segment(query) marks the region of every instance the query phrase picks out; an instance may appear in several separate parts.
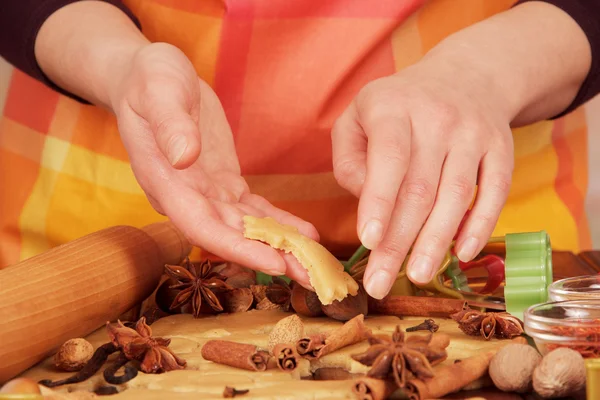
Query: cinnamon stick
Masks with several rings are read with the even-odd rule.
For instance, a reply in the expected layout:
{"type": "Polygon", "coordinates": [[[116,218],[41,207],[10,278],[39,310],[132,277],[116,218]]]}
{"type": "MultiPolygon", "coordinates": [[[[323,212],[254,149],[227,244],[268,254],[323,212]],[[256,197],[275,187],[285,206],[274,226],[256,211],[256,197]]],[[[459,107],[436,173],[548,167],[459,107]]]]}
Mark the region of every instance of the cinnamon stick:
{"type": "Polygon", "coordinates": [[[204,359],[220,364],[253,371],[266,371],[270,356],[267,352],[258,350],[255,345],[239,343],[221,340],[208,340],[201,349],[201,354],[204,359]]]}
{"type": "Polygon", "coordinates": [[[410,400],[419,400],[435,398],[440,398],[448,394],[459,391],[464,387],[486,375],[492,358],[498,350],[494,350],[464,359],[460,362],[447,366],[441,367],[435,371],[435,378],[421,379],[412,379],[407,382],[406,389],[410,400]]]}
{"type": "Polygon", "coordinates": [[[355,380],[352,387],[353,392],[358,400],[381,400],[386,399],[394,393],[397,388],[393,380],[384,380],[367,377],[365,376],[355,380]]]}
{"type": "Polygon", "coordinates": [[[338,329],[326,334],[317,334],[300,339],[296,344],[296,349],[299,355],[311,360],[317,359],[336,350],[359,342],[366,339],[370,331],[364,324],[364,315],[360,314],[348,321],[338,329]]]}
{"type": "Polygon", "coordinates": [[[283,343],[275,345],[272,352],[275,359],[279,368],[283,371],[287,372],[291,372],[297,368],[299,361],[300,356],[296,353],[295,344],[292,343],[286,344],[283,343]]]}
{"type": "Polygon", "coordinates": [[[464,300],[432,297],[406,296],[399,296],[391,295],[379,300],[369,297],[369,313],[399,316],[441,317],[447,317],[461,311],[466,308],[468,303],[464,300]]]}
{"type": "Polygon", "coordinates": [[[420,335],[416,335],[408,336],[406,340],[408,342],[413,342],[422,341],[426,343],[429,347],[433,347],[439,349],[445,349],[449,346],[450,342],[450,336],[444,333],[434,333],[436,334],[420,335]]]}
{"type": "Polygon", "coordinates": [[[363,374],[352,373],[347,370],[343,368],[337,367],[323,367],[314,371],[313,376],[313,380],[323,381],[338,380],[349,380],[354,378],[358,376],[363,376],[363,374]]]}

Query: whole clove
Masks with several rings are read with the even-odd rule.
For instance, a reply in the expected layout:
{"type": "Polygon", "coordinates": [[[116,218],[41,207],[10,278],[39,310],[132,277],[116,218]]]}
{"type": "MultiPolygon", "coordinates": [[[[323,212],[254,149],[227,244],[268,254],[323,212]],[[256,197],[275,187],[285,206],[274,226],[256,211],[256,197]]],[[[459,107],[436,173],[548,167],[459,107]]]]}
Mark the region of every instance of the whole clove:
{"type": "Polygon", "coordinates": [[[420,324],[406,329],[406,332],[413,332],[418,331],[425,330],[429,331],[433,333],[438,331],[439,327],[435,322],[433,319],[427,319],[422,323],[420,324]]]}
{"type": "Polygon", "coordinates": [[[226,386],[223,393],[223,397],[226,398],[232,398],[238,395],[243,395],[249,392],[249,389],[242,390],[238,390],[232,387],[228,386],[226,386]]]}

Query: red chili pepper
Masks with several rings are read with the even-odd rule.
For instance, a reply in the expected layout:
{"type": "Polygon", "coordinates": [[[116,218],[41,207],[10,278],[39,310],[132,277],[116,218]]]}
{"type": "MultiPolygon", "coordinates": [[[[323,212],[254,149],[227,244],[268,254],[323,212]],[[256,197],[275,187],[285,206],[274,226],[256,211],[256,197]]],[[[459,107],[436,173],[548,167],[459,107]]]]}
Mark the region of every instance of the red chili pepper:
{"type": "Polygon", "coordinates": [[[471,261],[466,263],[459,261],[459,267],[464,271],[476,268],[483,268],[487,271],[488,277],[486,284],[480,291],[480,293],[493,293],[505,279],[505,264],[504,259],[497,255],[489,254],[475,261],[471,261]]]}

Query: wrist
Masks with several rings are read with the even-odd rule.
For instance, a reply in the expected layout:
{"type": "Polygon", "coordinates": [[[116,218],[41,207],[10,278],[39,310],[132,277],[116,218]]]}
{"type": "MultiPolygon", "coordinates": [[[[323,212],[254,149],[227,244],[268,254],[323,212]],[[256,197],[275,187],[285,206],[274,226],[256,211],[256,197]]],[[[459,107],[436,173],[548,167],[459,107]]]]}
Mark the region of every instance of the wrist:
{"type": "Polygon", "coordinates": [[[474,80],[482,87],[477,94],[484,100],[492,101],[512,125],[522,125],[553,117],[568,107],[576,96],[589,71],[591,63],[591,53],[589,43],[583,31],[569,15],[553,5],[541,2],[532,2],[523,4],[460,31],[446,38],[426,55],[423,61],[447,62],[455,66],[455,76],[449,77],[455,82],[474,80]]]}
{"type": "Polygon", "coordinates": [[[110,109],[110,94],[115,82],[120,81],[120,77],[137,51],[149,43],[129,17],[115,6],[99,1],[86,1],[72,3],[54,12],[42,25],[36,38],[35,47],[35,55],[38,64],[46,76],[61,88],[93,103],[110,109]]]}

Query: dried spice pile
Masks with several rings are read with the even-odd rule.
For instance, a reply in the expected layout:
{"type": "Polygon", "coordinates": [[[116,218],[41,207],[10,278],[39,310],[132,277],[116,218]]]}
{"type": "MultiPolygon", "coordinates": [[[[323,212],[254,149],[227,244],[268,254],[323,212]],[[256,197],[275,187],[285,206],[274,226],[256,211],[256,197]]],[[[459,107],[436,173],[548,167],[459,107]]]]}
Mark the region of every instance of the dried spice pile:
{"type": "Polygon", "coordinates": [[[136,377],[138,372],[137,368],[126,365],[132,361],[138,361],[141,372],[148,373],[159,373],[182,369],[186,366],[186,361],[179,357],[169,349],[170,339],[152,336],[152,331],[143,316],[135,325],[135,329],[125,326],[120,320],[115,324],[107,323],[106,327],[110,342],[98,347],[90,359],[80,367],[79,371],[71,377],[57,381],[43,380],[38,383],[47,387],[55,387],[85,381],[99,371],[112,353],[119,352],[118,356],[109,367],[104,370],[103,375],[107,383],[115,385],[120,385],[136,377]],[[125,367],[123,375],[115,375],[121,367],[125,367]]]}

